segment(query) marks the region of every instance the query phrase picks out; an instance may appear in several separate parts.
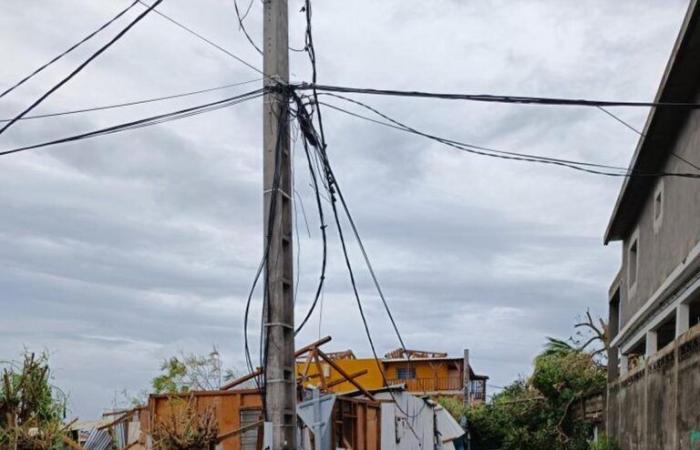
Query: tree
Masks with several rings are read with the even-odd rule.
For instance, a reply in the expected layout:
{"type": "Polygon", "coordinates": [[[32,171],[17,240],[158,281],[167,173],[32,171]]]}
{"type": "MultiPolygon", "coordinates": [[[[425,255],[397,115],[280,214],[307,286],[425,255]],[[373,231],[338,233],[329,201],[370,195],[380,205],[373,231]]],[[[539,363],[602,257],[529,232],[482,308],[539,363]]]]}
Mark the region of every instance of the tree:
{"type": "Polygon", "coordinates": [[[180,393],[203,390],[215,390],[219,389],[223,381],[221,360],[218,352],[215,347],[208,355],[187,354],[181,353],[164,361],[161,367],[161,374],[152,380],[152,386],[155,393],[180,393]]]}
{"type": "Polygon", "coordinates": [[[63,439],[67,434],[62,422],[65,414],[66,404],[65,397],[56,389],[50,385],[50,372],[47,354],[37,356],[33,353],[25,353],[22,363],[10,362],[4,364],[1,380],[0,395],[0,448],[16,450],[54,450],[63,449],[63,439]]]}
{"type": "Polygon", "coordinates": [[[597,359],[601,352],[598,347],[590,347],[598,338],[605,342],[604,326],[598,328],[587,311],[589,322],[602,333],[596,338],[588,338],[580,344],[573,338],[568,341],[549,338],[544,350],[535,358],[533,371],[529,378],[517,380],[493,397],[489,403],[470,409],[467,415],[469,428],[475,448],[501,448],[508,450],[587,450],[592,424],[581,420],[575,420],[571,412],[571,407],[578,400],[604,389],[606,384],[606,370],[597,359]]]}

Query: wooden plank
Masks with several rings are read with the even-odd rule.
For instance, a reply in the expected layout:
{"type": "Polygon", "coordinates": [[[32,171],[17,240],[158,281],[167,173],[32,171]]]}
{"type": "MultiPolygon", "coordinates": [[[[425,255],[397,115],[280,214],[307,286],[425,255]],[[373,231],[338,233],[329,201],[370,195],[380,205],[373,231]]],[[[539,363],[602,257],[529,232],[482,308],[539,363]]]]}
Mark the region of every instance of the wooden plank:
{"type": "Polygon", "coordinates": [[[318,356],[319,349],[315,349],[311,351],[311,352],[317,371],[320,377],[321,385],[321,389],[325,391],[326,389],[327,391],[326,380],[325,376],[323,373],[323,369],[321,365],[318,356]]]}
{"type": "Polygon", "coordinates": [[[321,350],[317,349],[316,351],[319,356],[324,359],[327,363],[344,377],[368,398],[373,401],[375,400],[375,397],[354,379],[350,377],[348,373],[332,360],[321,350]]]}
{"type": "MultiPolygon", "coordinates": [[[[254,378],[262,373],[262,369],[259,368],[254,371],[250,373],[225,384],[220,388],[223,390],[228,390],[246,381],[250,380],[254,378]]],[[[329,336],[327,336],[299,349],[295,353],[295,357],[301,356],[313,349],[317,347],[325,344],[331,341],[333,339],[329,336]]]]}
{"type": "Polygon", "coordinates": [[[236,436],[247,431],[261,427],[265,422],[261,420],[252,424],[244,426],[232,431],[222,434],[217,437],[217,442],[220,443],[228,439],[236,436]]]}
{"type": "Polygon", "coordinates": [[[365,369],[360,370],[349,375],[348,379],[344,378],[337,379],[327,383],[327,388],[330,388],[335,386],[349,381],[349,379],[355,379],[362,376],[367,374],[369,370],[365,369]]]}

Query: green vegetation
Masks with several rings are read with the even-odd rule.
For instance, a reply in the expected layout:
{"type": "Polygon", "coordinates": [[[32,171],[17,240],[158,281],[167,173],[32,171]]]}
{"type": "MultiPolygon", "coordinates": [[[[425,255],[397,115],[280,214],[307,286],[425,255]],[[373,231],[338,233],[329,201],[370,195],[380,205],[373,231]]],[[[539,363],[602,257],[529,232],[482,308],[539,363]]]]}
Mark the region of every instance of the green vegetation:
{"type": "Polygon", "coordinates": [[[589,450],[619,450],[620,447],[611,439],[605,435],[601,435],[596,442],[591,444],[589,450]]]}
{"type": "Polygon", "coordinates": [[[439,397],[437,400],[439,404],[455,418],[458,422],[462,423],[462,419],[467,417],[468,408],[462,400],[452,397],[439,397]]]}
{"type": "Polygon", "coordinates": [[[606,382],[606,369],[597,361],[594,353],[584,351],[560,340],[550,339],[544,351],[535,359],[533,373],[529,378],[516,381],[494,396],[490,402],[470,410],[467,415],[474,448],[502,448],[506,450],[587,450],[593,424],[573,418],[572,407],[576,401],[604,389],[606,382]]]}
{"type": "Polygon", "coordinates": [[[65,399],[49,384],[50,372],[47,355],[36,356],[32,353],[26,353],[22,363],[9,362],[4,364],[1,381],[0,394],[0,448],[16,450],[54,450],[63,449],[63,438],[66,432],[63,422],[65,411],[65,399]]]}
{"type": "Polygon", "coordinates": [[[218,350],[214,349],[208,355],[182,354],[170,358],[161,365],[161,374],[152,380],[152,386],[155,393],[167,393],[172,394],[200,390],[216,390],[221,386],[223,378],[220,357],[218,350]]]}

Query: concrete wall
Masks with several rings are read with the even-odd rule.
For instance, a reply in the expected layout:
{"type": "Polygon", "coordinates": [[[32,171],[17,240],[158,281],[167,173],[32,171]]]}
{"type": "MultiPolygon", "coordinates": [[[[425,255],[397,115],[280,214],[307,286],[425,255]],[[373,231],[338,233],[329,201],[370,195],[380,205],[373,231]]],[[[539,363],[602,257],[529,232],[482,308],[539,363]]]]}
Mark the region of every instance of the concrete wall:
{"type": "MultiPolygon", "coordinates": [[[[677,265],[681,264],[690,251],[700,240],[700,182],[696,179],[665,177],[656,182],[663,185],[663,214],[660,226],[654,227],[654,203],[656,190],[652,190],[637,221],[637,227],[630,230],[623,242],[621,305],[620,303],[621,325],[624,326],[630,319],[662,284],[677,265]],[[630,286],[629,267],[629,246],[638,232],[638,272],[636,286],[630,286]]],[[[696,110],[690,113],[676,142],[673,150],[675,154],[700,166],[700,111],[696,110]]],[[[698,170],[675,157],[671,156],[662,171],[673,172],[698,173],[698,170]]]]}
{"type": "Polygon", "coordinates": [[[700,447],[690,441],[700,434],[700,325],[694,327],[663,349],[648,359],[644,365],[637,368],[608,386],[608,416],[607,431],[620,445],[623,450],[694,450],[700,447]]]}

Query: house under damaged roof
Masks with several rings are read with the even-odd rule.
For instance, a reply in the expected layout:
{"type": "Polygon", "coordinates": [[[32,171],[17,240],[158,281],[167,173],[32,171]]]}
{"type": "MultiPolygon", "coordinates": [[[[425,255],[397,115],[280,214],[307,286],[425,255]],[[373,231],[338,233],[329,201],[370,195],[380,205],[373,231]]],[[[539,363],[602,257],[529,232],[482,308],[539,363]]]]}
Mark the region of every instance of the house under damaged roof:
{"type": "MultiPolygon", "coordinates": [[[[428,395],[414,395],[402,384],[388,387],[369,389],[363,386],[360,375],[348,373],[336,364],[339,358],[355,358],[346,352],[333,355],[323,353],[318,347],[331,339],[326,338],[296,352],[298,359],[309,353],[314,366],[321,367],[321,362],[332,368],[343,380],[324,377],[322,368],[315,387],[309,381],[312,377],[300,373],[297,378],[298,394],[297,412],[300,449],[308,450],[334,450],[338,449],[359,450],[454,450],[456,442],[460,444],[465,432],[456,420],[428,395]],[[330,390],[346,382],[351,388],[341,393],[330,390]]],[[[261,373],[258,371],[227,384],[224,390],[204,391],[165,395],[151,395],[147,405],[125,415],[131,422],[131,429],[139,428],[140,437],[130,437],[123,450],[152,450],[164,434],[163,430],[176,429],[182,430],[193,424],[200,431],[206,428],[210,437],[207,442],[213,442],[217,450],[262,450],[268,446],[267,440],[270,435],[269,424],[263,421],[263,397],[257,388],[241,387],[261,373]]],[[[117,429],[104,431],[110,435],[117,429]]]]}

